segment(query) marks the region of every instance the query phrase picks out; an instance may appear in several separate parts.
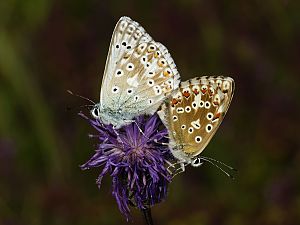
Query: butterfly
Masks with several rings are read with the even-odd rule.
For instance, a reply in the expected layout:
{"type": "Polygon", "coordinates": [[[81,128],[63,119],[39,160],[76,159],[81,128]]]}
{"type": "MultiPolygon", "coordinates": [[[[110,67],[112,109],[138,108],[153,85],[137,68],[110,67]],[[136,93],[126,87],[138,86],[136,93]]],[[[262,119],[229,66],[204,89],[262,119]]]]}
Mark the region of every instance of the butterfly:
{"type": "MultiPolygon", "coordinates": [[[[221,123],[228,109],[232,99],[234,91],[234,81],[232,78],[219,76],[218,77],[204,76],[191,79],[187,81],[180,83],[179,88],[167,99],[158,112],[159,116],[167,128],[169,133],[169,147],[174,157],[177,159],[183,172],[185,169],[185,165],[190,164],[195,167],[200,166],[202,163],[201,159],[208,162],[210,158],[203,157],[199,157],[199,154],[203,151],[210,141],[221,123]]],[[[229,166],[216,160],[213,160],[230,168],[229,166]]]]}
{"type": "Polygon", "coordinates": [[[105,124],[112,124],[116,129],[132,122],[135,116],[155,113],[166,97],[170,95],[173,90],[178,88],[180,81],[180,76],[177,70],[174,62],[166,47],[159,43],[154,41],[148,33],[136,22],[127,17],[121,17],[117,23],[112,36],[106,63],[101,87],[100,98],[100,102],[93,107],[91,111],[92,116],[105,124]]]}

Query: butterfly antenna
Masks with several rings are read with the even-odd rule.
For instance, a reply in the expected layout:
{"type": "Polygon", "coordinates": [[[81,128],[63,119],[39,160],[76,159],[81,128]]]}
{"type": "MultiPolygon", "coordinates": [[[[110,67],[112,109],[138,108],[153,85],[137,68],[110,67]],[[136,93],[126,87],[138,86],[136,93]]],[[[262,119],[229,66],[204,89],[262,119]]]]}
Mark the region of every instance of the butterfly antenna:
{"type": "Polygon", "coordinates": [[[74,107],[68,106],[66,108],[67,111],[70,111],[74,109],[75,108],[83,108],[94,107],[94,105],[89,104],[91,105],[87,104],[89,105],[83,105],[74,107]]]}
{"type": "Polygon", "coordinates": [[[223,169],[219,166],[213,162],[211,161],[207,158],[200,157],[200,159],[204,160],[204,161],[208,162],[214,166],[219,169],[230,178],[233,179],[235,179],[233,175],[230,174],[223,169]]]}
{"type": "Polygon", "coordinates": [[[80,95],[76,94],[69,90],[67,90],[68,93],[74,96],[81,98],[90,102],[94,104],[92,105],[96,105],[96,103],[88,98],[80,95]]]}
{"type": "Polygon", "coordinates": [[[238,170],[228,165],[223,162],[220,161],[213,158],[208,157],[204,156],[201,156],[202,159],[207,159],[213,161],[222,165],[228,168],[229,169],[237,172],[238,170]]]}
{"type": "Polygon", "coordinates": [[[88,105],[83,105],[79,106],[80,108],[93,107],[96,105],[86,104],[88,105]]]}

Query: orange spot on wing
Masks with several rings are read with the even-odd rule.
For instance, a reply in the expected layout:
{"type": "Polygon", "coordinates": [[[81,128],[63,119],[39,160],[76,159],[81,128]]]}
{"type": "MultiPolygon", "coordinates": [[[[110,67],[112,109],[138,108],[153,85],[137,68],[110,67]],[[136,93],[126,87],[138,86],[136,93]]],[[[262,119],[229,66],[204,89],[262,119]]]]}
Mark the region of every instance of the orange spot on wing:
{"type": "Polygon", "coordinates": [[[191,95],[190,94],[188,91],[184,91],[183,96],[187,98],[191,95]]]}
{"type": "Polygon", "coordinates": [[[167,77],[171,76],[171,70],[170,69],[165,69],[167,70],[164,70],[163,74],[166,78],[167,77]]]}
{"type": "Polygon", "coordinates": [[[221,115],[221,113],[216,113],[213,119],[214,120],[215,119],[219,119],[221,115]]]}
{"type": "Polygon", "coordinates": [[[195,95],[198,95],[199,93],[200,92],[196,89],[194,89],[193,92],[195,95]]]}
{"type": "Polygon", "coordinates": [[[218,107],[219,103],[218,101],[214,101],[213,103],[216,107],[217,105],[218,107]]]}
{"type": "Polygon", "coordinates": [[[172,107],[174,107],[177,103],[178,105],[178,100],[174,98],[173,98],[171,102],[172,107]]]}

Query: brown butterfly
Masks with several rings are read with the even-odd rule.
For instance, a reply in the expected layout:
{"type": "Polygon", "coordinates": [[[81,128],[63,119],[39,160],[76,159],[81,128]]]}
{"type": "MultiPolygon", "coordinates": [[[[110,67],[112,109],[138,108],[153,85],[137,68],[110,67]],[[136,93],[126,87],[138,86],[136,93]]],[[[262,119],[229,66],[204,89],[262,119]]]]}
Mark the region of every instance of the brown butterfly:
{"type": "Polygon", "coordinates": [[[212,160],[227,166],[219,161],[205,157],[199,157],[199,155],[206,147],[217,130],[223,119],[228,109],[233,96],[234,88],[234,80],[229,77],[224,77],[220,76],[216,77],[205,76],[203,77],[198,77],[181,83],[179,87],[168,99],[162,106],[160,111],[158,113],[161,119],[169,131],[169,146],[173,155],[181,166],[182,171],[184,171],[186,165],[190,164],[195,167],[200,166],[202,163],[201,159],[210,162],[212,160]]]}

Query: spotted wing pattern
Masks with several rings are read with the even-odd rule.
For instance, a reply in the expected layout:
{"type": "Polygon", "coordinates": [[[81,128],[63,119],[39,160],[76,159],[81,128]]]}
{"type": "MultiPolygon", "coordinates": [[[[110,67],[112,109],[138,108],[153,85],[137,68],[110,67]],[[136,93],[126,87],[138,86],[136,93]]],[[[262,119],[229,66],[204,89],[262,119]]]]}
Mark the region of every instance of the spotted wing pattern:
{"type": "Polygon", "coordinates": [[[112,111],[119,112],[121,117],[125,119],[131,119],[136,116],[142,114],[150,114],[154,113],[165,98],[175,89],[179,86],[179,75],[176,66],[167,49],[161,44],[153,40],[138,23],[127,17],[122,17],[117,24],[114,30],[107,61],[103,80],[101,90],[100,104],[103,108],[107,108],[112,111]]]}
{"type": "Polygon", "coordinates": [[[176,90],[163,106],[159,113],[162,120],[169,130],[170,140],[170,147],[174,156],[180,160],[187,161],[201,153],[207,145],[217,130],[223,119],[228,109],[233,95],[234,87],[234,82],[232,78],[228,77],[206,77],[195,78],[181,83],[177,91],[176,90]]]}

